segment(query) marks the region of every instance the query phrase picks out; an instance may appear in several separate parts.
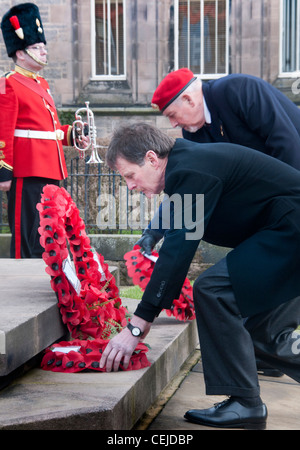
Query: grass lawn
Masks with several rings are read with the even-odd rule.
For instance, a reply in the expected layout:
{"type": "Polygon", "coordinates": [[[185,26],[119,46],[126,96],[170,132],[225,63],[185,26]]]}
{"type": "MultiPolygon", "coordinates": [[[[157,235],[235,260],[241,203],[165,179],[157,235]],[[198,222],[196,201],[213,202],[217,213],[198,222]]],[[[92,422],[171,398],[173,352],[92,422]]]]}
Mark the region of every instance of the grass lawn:
{"type": "Polygon", "coordinates": [[[121,287],[120,290],[120,297],[137,299],[141,299],[143,293],[142,289],[138,286],[130,286],[128,287],[121,287]]]}

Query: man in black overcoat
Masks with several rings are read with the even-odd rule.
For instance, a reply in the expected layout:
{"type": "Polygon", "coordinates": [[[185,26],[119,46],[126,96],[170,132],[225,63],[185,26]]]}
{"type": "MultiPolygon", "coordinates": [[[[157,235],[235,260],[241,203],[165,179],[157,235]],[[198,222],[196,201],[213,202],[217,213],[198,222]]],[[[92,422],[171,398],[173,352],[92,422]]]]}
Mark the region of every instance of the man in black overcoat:
{"type": "Polygon", "coordinates": [[[216,405],[208,410],[189,410],[185,416],[190,421],[209,426],[228,427],[265,428],[268,410],[261,400],[255,360],[255,350],[260,358],[300,382],[300,353],[295,350],[296,330],[300,322],[300,173],[286,164],[256,151],[233,144],[200,144],[181,139],[174,140],[152,126],[140,123],[118,129],[114,134],[107,153],[107,163],[124,177],[129,188],[144,192],[149,197],[164,190],[171,200],[177,196],[181,198],[182,209],[174,206],[171,210],[170,227],[166,234],[150,280],[128,327],[110,341],[99,363],[109,371],[118,369],[120,361],[124,358],[125,368],[137,343],[148,333],[152,323],[161,310],[170,308],[173,299],[179,296],[182,285],[201,238],[206,242],[234,249],[226,257],[200,275],[194,285],[194,299],[207,395],[229,395],[229,400],[216,405]],[[204,195],[204,214],[199,214],[202,199],[204,195]],[[244,327],[244,317],[249,319],[244,327]],[[182,227],[178,226],[180,215],[182,227]]]}

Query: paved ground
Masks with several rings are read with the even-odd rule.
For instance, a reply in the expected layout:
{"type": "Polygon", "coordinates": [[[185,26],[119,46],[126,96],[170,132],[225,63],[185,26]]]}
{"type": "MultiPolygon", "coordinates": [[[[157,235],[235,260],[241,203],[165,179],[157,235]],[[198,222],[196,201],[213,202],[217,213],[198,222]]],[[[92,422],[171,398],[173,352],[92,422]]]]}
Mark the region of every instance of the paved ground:
{"type": "MultiPolygon", "coordinates": [[[[216,430],[215,428],[205,427],[187,422],[183,417],[185,413],[188,409],[202,409],[211,407],[215,403],[221,401],[227,397],[213,396],[206,396],[201,362],[192,368],[178,388],[162,410],[156,417],[148,428],[150,430],[216,430]]],[[[261,395],[268,408],[268,415],[267,430],[300,430],[300,387],[298,383],[292,379],[286,376],[279,378],[275,378],[259,376],[261,389],[261,395]]]]}

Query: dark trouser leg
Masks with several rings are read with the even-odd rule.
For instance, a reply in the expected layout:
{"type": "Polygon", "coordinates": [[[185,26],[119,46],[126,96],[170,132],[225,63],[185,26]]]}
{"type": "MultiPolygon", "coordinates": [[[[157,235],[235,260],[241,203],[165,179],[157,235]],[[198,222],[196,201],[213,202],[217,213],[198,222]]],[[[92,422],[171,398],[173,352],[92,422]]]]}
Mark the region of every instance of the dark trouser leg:
{"type": "Polygon", "coordinates": [[[300,332],[295,331],[300,323],[300,296],[287,302],[272,310],[251,317],[246,320],[245,326],[251,335],[257,357],[272,366],[280,370],[300,383],[300,332]]]}
{"type": "Polygon", "coordinates": [[[225,258],[218,263],[201,274],[194,284],[194,299],[203,365],[207,395],[224,395],[244,397],[258,397],[259,389],[254,349],[250,335],[244,326],[243,321],[237,306],[228,274],[226,259],[225,258]]]}
{"type": "Polygon", "coordinates": [[[41,201],[41,195],[43,188],[46,184],[59,184],[56,180],[41,178],[30,177],[26,178],[14,178],[11,189],[8,195],[8,213],[9,223],[12,234],[10,254],[11,258],[41,258],[44,250],[40,244],[39,239],[40,237],[38,232],[39,222],[39,213],[36,208],[37,203],[41,201]]]}

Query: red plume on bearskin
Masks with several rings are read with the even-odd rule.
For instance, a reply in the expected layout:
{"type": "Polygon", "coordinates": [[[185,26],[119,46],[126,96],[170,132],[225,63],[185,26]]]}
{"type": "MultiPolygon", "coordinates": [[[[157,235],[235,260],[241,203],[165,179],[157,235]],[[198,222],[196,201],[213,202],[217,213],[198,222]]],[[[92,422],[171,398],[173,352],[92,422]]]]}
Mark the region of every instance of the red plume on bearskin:
{"type": "Polygon", "coordinates": [[[19,29],[20,27],[21,29],[18,18],[17,16],[13,16],[9,19],[11,24],[15,30],[19,29]]]}
{"type": "Polygon", "coordinates": [[[24,39],[24,35],[23,30],[21,27],[17,16],[11,16],[9,20],[19,38],[22,39],[24,39]]]}

